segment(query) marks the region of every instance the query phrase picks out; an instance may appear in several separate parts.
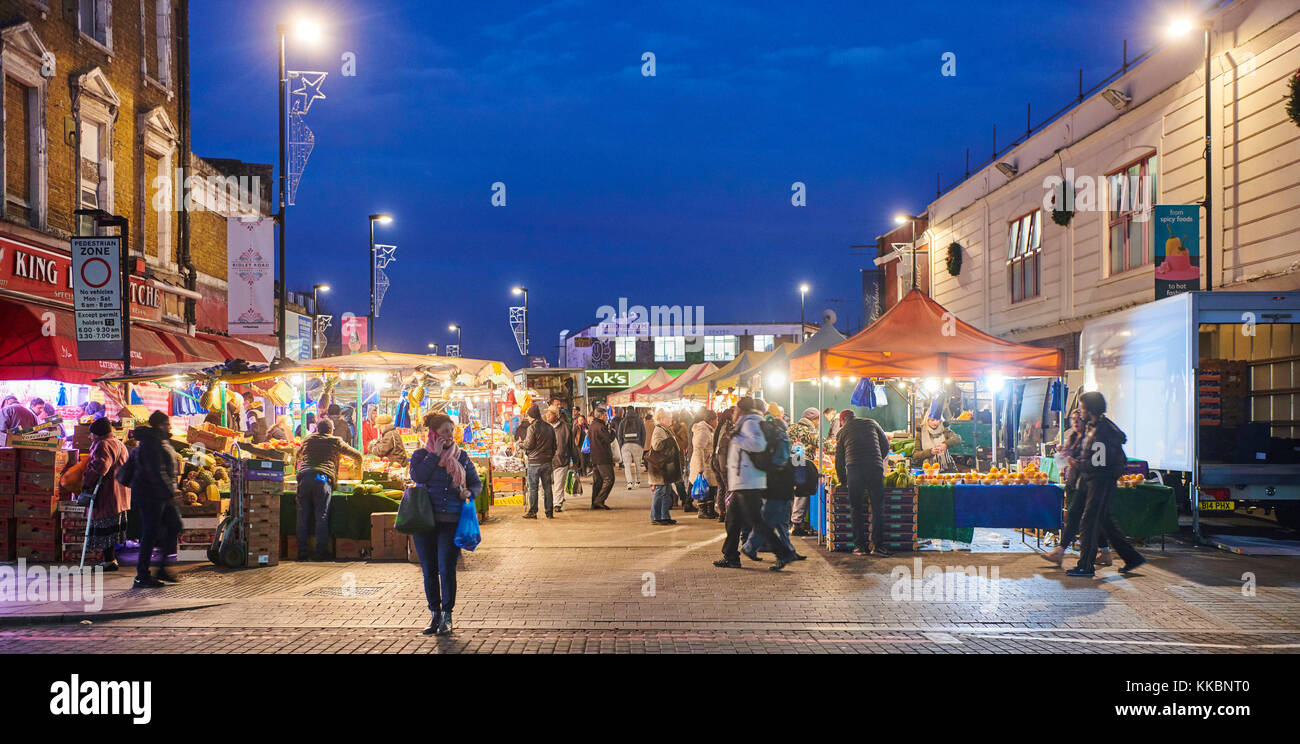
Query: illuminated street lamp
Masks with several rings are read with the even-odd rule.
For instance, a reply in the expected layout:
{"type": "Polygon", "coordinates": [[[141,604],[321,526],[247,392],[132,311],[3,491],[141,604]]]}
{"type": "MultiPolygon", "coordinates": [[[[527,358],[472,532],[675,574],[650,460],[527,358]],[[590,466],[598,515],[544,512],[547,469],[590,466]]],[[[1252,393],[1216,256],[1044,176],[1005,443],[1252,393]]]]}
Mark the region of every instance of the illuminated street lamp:
{"type": "MultiPolygon", "coordinates": [[[[1213,244],[1211,183],[1212,171],[1211,96],[1211,45],[1210,34],[1213,24],[1210,20],[1204,20],[1201,24],[1204,41],[1204,82],[1205,132],[1204,138],[1205,192],[1203,204],[1205,212],[1205,248],[1203,252],[1205,275],[1205,291],[1212,291],[1213,244]]],[[[1191,18],[1181,17],[1172,21],[1166,31],[1170,38],[1181,38],[1190,34],[1198,25],[1191,18]]]]}

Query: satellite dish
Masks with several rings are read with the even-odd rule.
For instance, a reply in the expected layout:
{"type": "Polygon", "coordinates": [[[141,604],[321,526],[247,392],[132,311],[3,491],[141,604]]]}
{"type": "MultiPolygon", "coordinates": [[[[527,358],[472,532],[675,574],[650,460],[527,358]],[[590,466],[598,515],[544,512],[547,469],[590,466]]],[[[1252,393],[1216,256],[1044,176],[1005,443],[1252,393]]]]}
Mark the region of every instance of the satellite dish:
{"type": "Polygon", "coordinates": [[[831,326],[833,327],[837,319],[837,315],[833,309],[825,309],[822,314],[822,324],[825,326],[831,326]]]}

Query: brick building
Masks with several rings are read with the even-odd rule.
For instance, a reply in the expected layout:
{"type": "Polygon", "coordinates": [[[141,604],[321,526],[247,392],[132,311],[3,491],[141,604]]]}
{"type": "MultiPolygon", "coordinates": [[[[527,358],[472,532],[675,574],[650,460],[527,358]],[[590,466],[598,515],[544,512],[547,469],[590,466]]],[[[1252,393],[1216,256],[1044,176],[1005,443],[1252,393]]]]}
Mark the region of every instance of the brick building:
{"type": "Polygon", "coordinates": [[[226,217],[255,218],[271,216],[271,167],[196,157],[189,153],[188,0],[0,0],[0,67],[4,80],[0,101],[3,117],[0,180],[5,199],[0,231],[0,315],[69,310],[71,302],[69,237],[96,230],[88,217],[74,215],[77,209],[99,209],[129,219],[133,365],[160,360],[171,350],[176,360],[220,360],[231,354],[262,361],[256,350],[241,343],[193,344],[172,337],[226,331],[226,217]]]}

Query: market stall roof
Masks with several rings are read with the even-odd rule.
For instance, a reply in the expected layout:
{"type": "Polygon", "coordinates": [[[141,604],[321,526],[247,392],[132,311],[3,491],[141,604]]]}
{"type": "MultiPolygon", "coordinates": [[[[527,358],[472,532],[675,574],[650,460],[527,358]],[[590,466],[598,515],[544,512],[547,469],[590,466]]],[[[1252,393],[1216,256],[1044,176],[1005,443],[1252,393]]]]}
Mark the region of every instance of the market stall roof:
{"type": "Polygon", "coordinates": [[[638,402],[656,403],[677,400],[685,397],[683,391],[686,386],[717,372],[719,368],[711,362],[696,363],[690,367],[666,386],[658,390],[638,397],[638,402]]]}
{"type": "Polygon", "coordinates": [[[720,380],[715,389],[738,386],[748,386],[755,376],[779,371],[782,376],[786,373],[790,355],[799,348],[799,344],[792,342],[778,345],[764,360],[737,374],[734,381],[726,379],[720,380]]]}
{"type": "Polygon", "coordinates": [[[921,291],[914,289],[870,326],[841,343],[792,360],[790,366],[790,380],[803,380],[826,376],[849,377],[947,377],[963,379],[979,379],[993,373],[1011,377],[1060,376],[1064,373],[1061,350],[1017,344],[989,335],[958,319],[921,291]]]}
{"type": "Polygon", "coordinates": [[[687,397],[694,396],[706,396],[718,389],[736,385],[740,374],[763,363],[773,352],[767,352],[745,351],[714,373],[684,387],[683,391],[687,397]]]}
{"type": "Polygon", "coordinates": [[[789,355],[791,360],[816,353],[846,340],[845,336],[838,331],[831,323],[823,323],[822,327],[789,355]]]}
{"type": "Polygon", "coordinates": [[[638,396],[655,392],[671,384],[674,378],[664,368],[660,367],[646,379],[628,388],[610,395],[606,399],[606,404],[610,406],[627,406],[645,402],[638,396]]]}
{"type": "MultiPolygon", "coordinates": [[[[0,300],[0,316],[4,321],[4,333],[0,335],[0,379],[15,380],[55,380],[73,384],[93,384],[99,378],[122,370],[121,361],[82,360],[77,353],[73,312],[0,300]]],[[[155,367],[178,363],[178,355],[161,337],[168,332],[133,324],[131,334],[133,367],[155,367]]]]}

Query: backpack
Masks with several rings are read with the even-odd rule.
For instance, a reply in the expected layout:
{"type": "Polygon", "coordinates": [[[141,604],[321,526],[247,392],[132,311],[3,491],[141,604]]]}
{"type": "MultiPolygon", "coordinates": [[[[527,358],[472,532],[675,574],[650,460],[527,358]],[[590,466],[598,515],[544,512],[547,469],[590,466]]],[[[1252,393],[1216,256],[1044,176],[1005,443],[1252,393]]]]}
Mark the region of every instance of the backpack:
{"type": "Polygon", "coordinates": [[[134,477],[137,466],[138,454],[140,448],[138,445],[130,452],[126,461],[118,469],[115,478],[118,483],[129,488],[134,477]]]}
{"type": "Polygon", "coordinates": [[[779,472],[790,467],[791,461],[790,441],[786,430],[763,418],[759,424],[766,440],[766,448],[761,452],[746,452],[756,468],[766,473],[779,472]]]}

